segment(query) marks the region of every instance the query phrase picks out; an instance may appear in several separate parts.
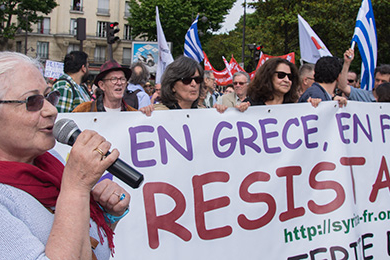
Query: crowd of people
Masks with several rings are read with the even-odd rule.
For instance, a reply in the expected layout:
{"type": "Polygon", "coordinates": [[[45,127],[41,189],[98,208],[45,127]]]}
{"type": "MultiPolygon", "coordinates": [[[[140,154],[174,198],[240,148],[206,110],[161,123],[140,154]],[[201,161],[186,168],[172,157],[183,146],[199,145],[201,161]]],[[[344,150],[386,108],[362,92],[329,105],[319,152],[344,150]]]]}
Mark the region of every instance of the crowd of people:
{"type": "Polygon", "coordinates": [[[232,78],[232,84],[222,88],[218,87],[212,71],[204,71],[199,63],[190,58],[181,56],[168,65],[159,84],[153,84],[146,66],[141,62],[134,63],[128,68],[122,67],[118,62],[111,60],[103,64],[98,75],[92,80],[89,74],[88,55],[81,51],[74,51],[66,55],[64,62],[64,74],[49,86],[42,75],[40,63],[24,55],[14,52],[0,52],[0,118],[2,125],[0,136],[0,194],[1,238],[2,257],[6,259],[22,259],[27,255],[35,259],[108,259],[113,249],[113,232],[119,220],[127,214],[131,196],[124,189],[111,180],[98,181],[106,169],[118,158],[119,152],[114,148],[107,157],[111,144],[94,131],[86,130],[81,133],[73,146],[65,164],[49,152],[55,145],[53,127],[58,113],[71,112],[105,112],[140,111],[149,116],[156,110],[187,109],[215,109],[222,113],[230,107],[243,112],[251,106],[262,106],[303,102],[309,102],[316,107],[320,102],[337,100],[340,106],[345,106],[348,100],[368,102],[390,102],[390,65],[379,65],[375,71],[375,86],[371,91],[359,89],[359,75],[349,70],[354,54],[353,49],[347,49],[342,60],[334,57],[321,57],[316,64],[304,64],[298,69],[296,65],[282,58],[270,58],[257,70],[253,79],[245,72],[236,72],[232,78]]]}
{"type": "MultiPolygon", "coordinates": [[[[115,61],[109,61],[103,65],[92,85],[83,83],[88,75],[88,65],[86,53],[75,51],[66,56],[64,62],[64,75],[54,83],[53,89],[60,91],[60,100],[57,106],[58,112],[121,111],[134,111],[139,110],[150,116],[153,110],[187,108],[216,108],[219,112],[223,112],[230,107],[234,107],[243,112],[250,106],[308,102],[316,107],[321,101],[338,100],[341,107],[349,100],[372,102],[379,101],[376,90],[379,85],[389,81],[390,65],[379,65],[375,71],[375,85],[373,90],[367,91],[360,89],[360,81],[358,73],[348,70],[355,54],[352,49],[347,49],[342,60],[335,57],[322,57],[314,64],[304,63],[299,68],[294,64],[282,58],[271,58],[258,69],[252,81],[248,73],[242,71],[235,73],[232,77],[232,83],[226,86],[217,86],[215,77],[212,71],[204,70],[184,57],[180,57],[164,72],[162,83],[154,84],[150,77],[147,67],[140,61],[133,63],[129,69],[123,68],[115,61]],[[107,66],[111,66],[115,62],[116,73],[123,71],[126,75],[116,82],[114,80],[108,81],[107,66]],[[106,104],[115,92],[115,107],[103,106],[102,98],[106,104]],[[190,87],[182,90],[181,85],[190,87]],[[106,86],[112,85],[113,91],[106,86]],[[82,102],[87,102],[76,109],[82,102]]],[[[387,87],[381,87],[381,102],[387,102],[387,87]]]]}

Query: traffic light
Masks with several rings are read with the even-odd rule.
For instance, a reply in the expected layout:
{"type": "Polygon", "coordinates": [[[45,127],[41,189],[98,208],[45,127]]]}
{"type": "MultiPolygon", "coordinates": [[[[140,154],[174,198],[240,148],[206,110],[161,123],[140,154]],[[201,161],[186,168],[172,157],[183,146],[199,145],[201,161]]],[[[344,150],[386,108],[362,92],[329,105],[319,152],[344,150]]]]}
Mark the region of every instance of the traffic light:
{"type": "Polygon", "coordinates": [[[76,31],[76,39],[81,41],[86,40],[86,19],[84,18],[77,18],[76,22],[77,26],[76,31]]]}
{"type": "Polygon", "coordinates": [[[118,25],[118,22],[114,22],[112,23],[108,23],[107,30],[107,42],[108,44],[112,44],[116,42],[120,38],[117,36],[114,35],[120,31],[120,29],[115,27],[118,25]]]}
{"type": "Polygon", "coordinates": [[[260,58],[261,50],[264,47],[261,45],[256,45],[254,49],[253,56],[253,58],[256,63],[256,66],[260,58]]]}

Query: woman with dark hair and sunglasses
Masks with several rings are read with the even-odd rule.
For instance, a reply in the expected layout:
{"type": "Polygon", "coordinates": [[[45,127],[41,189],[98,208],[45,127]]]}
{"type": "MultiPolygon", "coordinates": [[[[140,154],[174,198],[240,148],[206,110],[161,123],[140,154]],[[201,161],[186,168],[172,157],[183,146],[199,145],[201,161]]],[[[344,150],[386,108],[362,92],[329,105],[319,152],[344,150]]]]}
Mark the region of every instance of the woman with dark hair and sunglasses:
{"type": "Polygon", "coordinates": [[[22,54],[11,52],[0,52],[0,120],[1,124],[0,139],[0,250],[2,259],[109,259],[114,248],[113,239],[113,231],[119,219],[127,213],[131,196],[117,184],[109,180],[97,183],[104,172],[118,158],[119,152],[115,149],[107,157],[111,144],[94,131],[86,130],[79,135],[72,148],[65,166],[48,151],[54,147],[55,143],[53,128],[58,113],[55,106],[59,99],[59,94],[48,87],[40,70],[40,63],[22,54]]]}
{"type": "Polygon", "coordinates": [[[254,79],[250,83],[248,89],[248,100],[253,105],[269,105],[291,103],[297,102],[298,98],[298,92],[299,82],[298,71],[294,64],[282,58],[271,58],[264,63],[256,72],[254,79]]]}
{"type": "Polygon", "coordinates": [[[181,56],[168,65],[161,78],[161,104],[155,104],[155,110],[182,109],[191,109],[198,108],[198,101],[203,81],[203,70],[199,63],[192,59],[184,56],[181,56]]]}

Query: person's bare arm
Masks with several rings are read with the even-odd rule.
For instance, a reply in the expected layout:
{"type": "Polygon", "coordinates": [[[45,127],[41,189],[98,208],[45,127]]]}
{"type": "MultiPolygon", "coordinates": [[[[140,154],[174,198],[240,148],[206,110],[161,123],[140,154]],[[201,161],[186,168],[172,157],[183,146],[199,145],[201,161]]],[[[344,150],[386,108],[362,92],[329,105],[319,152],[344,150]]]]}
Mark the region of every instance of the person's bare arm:
{"type": "Polygon", "coordinates": [[[90,224],[90,193],[92,188],[97,182],[106,169],[117,159],[119,153],[115,148],[108,157],[103,157],[95,148],[101,149],[104,155],[109,151],[111,144],[95,132],[86,130],[79,135],[72,149],[67,163],[64,170],[61,186],[61,190],[57,200],[53,225],[46,245],[45,252],[50,259],[91,259],[92,255],[89,232],[90,224]]]}
{"type": "Polygon", "coordinates": [[[338,81],[338,88],[347,96],[349,96],[351,92],[351,86],[348,85],[347,76],[349,69],[351,63],[354,57],[354,51],[353,49],[349,49],[345,51],[344,56],[344,62],[343,66],[342,71],[339,76],[338,81]]]}

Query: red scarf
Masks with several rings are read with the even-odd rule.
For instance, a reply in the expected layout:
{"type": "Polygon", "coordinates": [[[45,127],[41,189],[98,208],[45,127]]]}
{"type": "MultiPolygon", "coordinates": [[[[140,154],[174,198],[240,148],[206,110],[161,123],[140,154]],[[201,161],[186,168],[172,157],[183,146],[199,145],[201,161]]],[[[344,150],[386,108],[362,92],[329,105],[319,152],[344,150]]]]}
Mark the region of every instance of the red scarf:
{"type": "MultiPolygon", "coordinates": [[[[61,181],[64,168],[64,165],[52,155],[47,152],[35,159],[35,166],[30,164],[17,162],[0,161],[0,182],[20,189],[28,193],[37,199],[44,207],[55,207],[58,196],[60,192],[61,181]]],[[[114,248],[113,239],[113,232],[106,222],[102,211],[96,201],[94,201],[91,194],[90,205],[90,215],[92,219],[97,225],[101,245],[104,241],[101,231],[103,229],[106,237],[108,238],[109,246],[112,253],[114,248]]]]}

